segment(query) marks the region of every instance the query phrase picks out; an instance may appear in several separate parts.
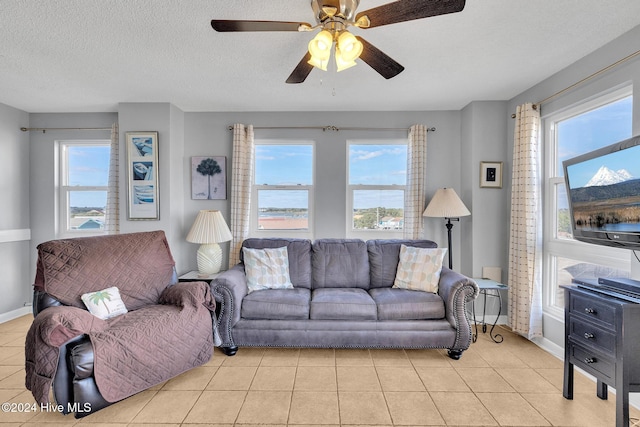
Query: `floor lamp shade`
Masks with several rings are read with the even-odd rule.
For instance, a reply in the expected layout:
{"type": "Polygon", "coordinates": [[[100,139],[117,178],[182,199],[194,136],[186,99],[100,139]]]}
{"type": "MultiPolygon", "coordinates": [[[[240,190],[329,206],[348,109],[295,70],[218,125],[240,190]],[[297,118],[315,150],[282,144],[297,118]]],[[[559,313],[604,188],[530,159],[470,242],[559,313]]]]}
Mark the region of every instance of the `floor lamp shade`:
{"type": "Polygon", "coordinates": [[[442,188],[437,190],[434,196],[423,213],[424,217],[439,217],[448,219],[446,225],[448,236],[448,246],[449,268],[452,269],[452,242],[451,235],[453,225],[450,220],[458,221],[460,217],[470,215],[470,212],[458,196],[454,189],[450,188],[442,188]]]}
{"type": "Polygon", "coordinates": [[[458,196],[453,188],[441,188],[436,191],[436,193],[428,205],[422,216],[429,217],[457,218],[470,215],[470,212],[458,196]]]}
{"type": "Polygon", "coordinates": [[[197,252],[197,262],[199,273],[203,275],[208,275],[220,272],[222,257],[222,252],[219,243],[232,240],[232,235],[220,211],[214,210],[201,210],[198,214],[194,223],[186,239],[189,242],[202,244],[197,252]]]}

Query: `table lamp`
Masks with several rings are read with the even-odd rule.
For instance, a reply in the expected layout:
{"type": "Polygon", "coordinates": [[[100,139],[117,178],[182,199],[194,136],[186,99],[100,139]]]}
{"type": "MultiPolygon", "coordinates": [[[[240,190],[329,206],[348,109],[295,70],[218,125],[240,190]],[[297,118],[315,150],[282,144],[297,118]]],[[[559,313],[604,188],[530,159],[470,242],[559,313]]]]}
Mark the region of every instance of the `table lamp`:
{"type": "Polygon", "coordinates": [[[197,262],[199,275],[203,277],[220,272],[222,257],[222,252],[218,243],[224,242],[232,240],[232,235],[220,211],[216,210],[200,210],[193,225],[188,234],[186,240],[189,242],[201,244],[197,252],[197,262]]]}
{"type": "Polygon", "coordinates": [[[447,219],[446,227],[448,231],[448,245],[449,269],[452,269],[452,242],[451,236],[453,224],[450,221],[459,221],[459,217],[466,216],[471,214],[464,204],[458,196],[454,189],[450,188],[443,188],[437,190],[424,212],[422,216],[429,217],[439,217],[447,219]]]}

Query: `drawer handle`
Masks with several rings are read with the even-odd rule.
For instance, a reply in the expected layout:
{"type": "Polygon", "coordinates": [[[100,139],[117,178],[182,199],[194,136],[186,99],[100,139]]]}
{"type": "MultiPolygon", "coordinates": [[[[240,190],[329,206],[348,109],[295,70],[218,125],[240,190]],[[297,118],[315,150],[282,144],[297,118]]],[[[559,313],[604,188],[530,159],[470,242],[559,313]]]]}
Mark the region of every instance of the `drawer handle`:
{"type": "Polygon", "coordinates": [[[594,339],[595,337],[595,335],[591,333],[587,332],[584,333],[584,338],[587,339],[594,339]]]}
{"type": "Polygon", "coordinates": [[[596,363],[596,359],[591,357],[588,357],[584,359],[584,362],[588,364],[591,364],[596,363]]]}
{"type": "Polygon", "coordinates": [[[584,309],[585,313],[594,315],[598,312],[593,308],[590,308],[588,307],[584,309]]]}

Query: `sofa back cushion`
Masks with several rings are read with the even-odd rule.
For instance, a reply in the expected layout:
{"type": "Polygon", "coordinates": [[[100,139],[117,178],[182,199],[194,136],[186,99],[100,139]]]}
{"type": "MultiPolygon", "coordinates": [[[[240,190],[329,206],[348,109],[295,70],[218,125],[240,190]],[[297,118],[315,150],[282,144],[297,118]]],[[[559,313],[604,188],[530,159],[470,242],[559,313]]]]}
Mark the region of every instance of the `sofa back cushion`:
{"type": "Polygon", "coordinates": [[[313,288],[356,288],[369,289],[369,261],[365,242],[358,239],[317,239],[312,246],[312,266],[313,288]]]}
{"type": "MultiPolygon", "coordinates": [[[[311,241],[307,239],[281,238],[250,238],[245,240],[242,245],[243,248],[258,249],[286,247],[289,261],[289,276],[294,287],[311,289],[311,241]]],[[[244,263],[243,251],[241,249],[240,256],[240,261],[244,263]]]]}
{"type": "Polygon", "coordinates": [[[173,282],[175,264],[163,231],[145,232],[54,240],[38,244],[38,256],[36,277],[34,287],[39,291],[44,291],[66,305],[85,308],[81,298],[82,294],[98,291],[114,286],[118,288],[125,306],[131,311],[152,304],[157,304],[161,292],[173,282]]]}
{"type": "Polygon", "coordinates": [[[425,240],[386,239],[388,240],[377,239],[379,240],[371,240],[367,241],[367,247],[370,269],[370,289],[389,287],[393,285],[396,276],[401,246],[403,245],[422,248],[437,248],[437,244],[433,241],[425,240]]]}

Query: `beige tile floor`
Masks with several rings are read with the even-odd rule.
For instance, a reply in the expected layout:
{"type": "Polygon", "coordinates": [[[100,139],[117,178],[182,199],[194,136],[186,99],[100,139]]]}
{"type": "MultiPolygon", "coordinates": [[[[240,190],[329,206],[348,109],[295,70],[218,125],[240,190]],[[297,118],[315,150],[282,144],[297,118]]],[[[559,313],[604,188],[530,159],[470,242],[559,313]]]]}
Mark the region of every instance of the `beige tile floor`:
{"type": "MultiPolygon", "coordinates": [[[[614,395],[606,402],[595,397],[595,383],[577,372],[574,401],[565,400],[561,395],[563,367],[561,361],[524,339],[502,328],[503,344],[495,344],[483,333],[459,361],[449,359],[444,350],[362,350],[242,348],[235,357],[227,357],[217,351],[209,363],[80,420],[54,413],[0,413],[0,426],[65,426],[69,425],[112,426],[231,426],[235,425],[304,426],[587,426],[601,427],[615,425],[614,395]]],[[[29,315],[0,325],[0,402],[32,403],[33,399],[24,386],[24,338],[32,319],[29,315]]]]}

